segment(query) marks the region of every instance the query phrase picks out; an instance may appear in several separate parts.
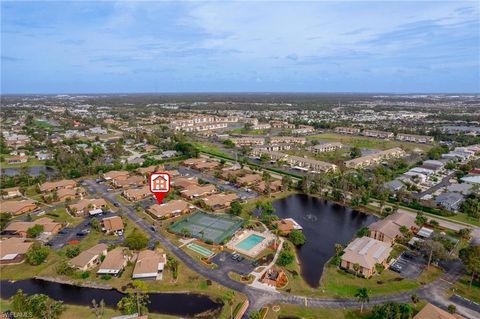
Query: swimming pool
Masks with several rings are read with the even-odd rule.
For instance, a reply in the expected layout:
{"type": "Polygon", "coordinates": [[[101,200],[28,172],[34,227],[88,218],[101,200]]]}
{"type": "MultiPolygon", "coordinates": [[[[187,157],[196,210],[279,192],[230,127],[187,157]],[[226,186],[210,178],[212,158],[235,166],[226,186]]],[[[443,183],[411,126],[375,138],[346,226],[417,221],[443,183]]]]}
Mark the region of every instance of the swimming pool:
{"type": "Polygon", "coordinates": [[[252,234],[246,238],[236,245],[237,248],[247,251],[251,250],[254,247],[260,243],[266,238],[255,234],[252,234]]]}

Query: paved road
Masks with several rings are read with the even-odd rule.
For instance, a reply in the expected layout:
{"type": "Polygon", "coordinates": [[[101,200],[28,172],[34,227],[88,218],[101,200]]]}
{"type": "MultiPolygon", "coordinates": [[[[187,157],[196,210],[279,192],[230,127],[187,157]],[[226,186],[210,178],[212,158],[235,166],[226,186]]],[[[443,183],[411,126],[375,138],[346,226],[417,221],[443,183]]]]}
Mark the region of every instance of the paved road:
{"type": "MultiPolygon", "coordinates": [[[[266,304],[293,304],[312,307],[333,308],[355,308],[359,306],[358,302],[354,299],[306,298],[302,296],[290,295],[286,293],[281,293],[262,290],[257,288],[245,285],[229,278],[225,270],[221,268],[215,269],[207,269],[197,262],[186,253],[171,242],[151,229],[151,225],[144,220],[138,217],[132,206],[126,206],[115,198],[115,194],[106,192],[102,194],[106,199],[117,205],[126,215],[155,240],[158,240],[161,244],[175,255],[191,269],[199,274],[233,290],[240,292],[246,295],[250,302],[250,304],[247,314],[253,310],[259,309],[266,304]]],[[[445,291],[451,287],[453,282],[461,276],[461,263],[458,262],[455,267],[451,267],[447,273],[440,279],[421,288],[414,290],[391,295],[380,296],[371,298],[369,305],[381,304],[387,301],[406,302],[410,302],[411,295],[415,293],[420,297],[444,308],[455,301],[445,299],[445,291]]],[[[458,313],[468,318],[479,318],[480,314],[457,303],[458,313]]],[[[86,181],[95,192],[102,193],[105,186],[97,185],[93,180],[86,181]]],[[[246,314],[243,318],[249,318],[246,314]]]]}
{"type": "Polygon", "coordinates": [[[422,197],[427,194],[431,194],[442,188],[447,186],[450,185],[450,179],[452,179],[456,174],[457,173],[453,172],[451,173],[442,179],[442,181],[430,188],[425,191],[418,193],[412,193],[412,195],[416,198],[420,199],[422,197]]]}

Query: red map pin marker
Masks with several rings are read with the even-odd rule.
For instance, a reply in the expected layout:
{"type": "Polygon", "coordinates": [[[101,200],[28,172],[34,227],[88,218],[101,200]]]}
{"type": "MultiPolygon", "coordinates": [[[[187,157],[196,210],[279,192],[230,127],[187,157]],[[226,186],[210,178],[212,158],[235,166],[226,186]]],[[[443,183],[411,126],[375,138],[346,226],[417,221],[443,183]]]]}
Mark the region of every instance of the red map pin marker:
{"type": "Polygon", "coordinates": [[[150,175],[150,190],[154,195],[156,198],[158,202],[158,204],[161,204],[166,194],[169,192],[170,188],[170,176],[168,173],[164,172],[155,172],[150,175]]]}

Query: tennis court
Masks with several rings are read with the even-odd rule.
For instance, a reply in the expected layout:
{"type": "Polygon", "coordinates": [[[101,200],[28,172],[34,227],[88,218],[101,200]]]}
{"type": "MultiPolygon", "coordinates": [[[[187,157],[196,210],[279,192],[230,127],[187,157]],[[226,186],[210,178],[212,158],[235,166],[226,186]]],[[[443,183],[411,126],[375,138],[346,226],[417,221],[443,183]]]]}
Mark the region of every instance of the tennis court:
{"type": "Polygon", "coordinates": [[[213,215],[202,212],[197,212],[192,215],[186,217],[170,226],[170,231],[183,236],[187,232],[188,236],[194,237],[204,241],[210,241],[214,243],[222,243],[225,239],[231,237],[241,226],[244,220],[224,215],[213,215]]]}

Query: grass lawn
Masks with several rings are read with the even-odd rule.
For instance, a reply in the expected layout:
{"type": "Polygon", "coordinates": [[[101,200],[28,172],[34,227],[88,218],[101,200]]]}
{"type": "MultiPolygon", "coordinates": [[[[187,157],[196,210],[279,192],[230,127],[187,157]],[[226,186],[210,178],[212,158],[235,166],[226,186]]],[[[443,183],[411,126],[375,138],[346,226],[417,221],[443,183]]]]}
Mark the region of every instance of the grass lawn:
{"type": "Polygon", "coordinates": [[[477,226],[480,226],[480,219],[478,219],[470,218],[467,214],[463,213],[458,213],[454,215],[446,218],[452,220],[461,222],[477,226]]]}
{"type": "Polygon", "coordinates": [[[268,134],[269,134],[269,130],[246,130],[243,128],[238,128],[228,131],[229,134],[240,134],[253,135],[264,136],[268,134]]]}
{"type": "Polygon", "coordinates": [[[334,318],[337,319],[354,319],[367,318],[369,314],[366,310],[362,315],[358,309],[332,309],[314,308],[291,305],[282,304],[279,311],[275,312],[270,308],[266,317],[266,319],[274,319],[286,317],[290,317],[306,319],[334,318]]]}
{"type": "Polygon", "coordinates": [[[458,282],[454,285],[454,289],[453,292],[466,298],[476,302],[480,304],[480,280],[474,280],[474,281],[471,288],[469,287],[470,283],[471,277],[467,275],[466,275],[462,277],[461,277],[458,282]]]}
{"type": "Polygon", "coordinates": [[[196,143],[192,143],[202,152],[203,152],[225,158],[232,159],[233,161],[233,158],[228,154],[222,151],[216,146],[214,144],[203,142],[194,142],[196,143]]]}
{"type": "MultiPolygon", "coordinates": [[[[97,318],[90,307],[86,306],[71,305],[67,304],[66,308],[62,314],[61,313],[60,319],[97,319],[97,318]]],[[[123,314],[119,311],[111,308],[105,308],[103,316],[100,318],[110,318],[114,316],[119,316],[123,314]]],[[[148,313],[148,318],[157,319],[172,319],[177,317],[166,315],[148,313]]],[[[0,302],[0,313],[10,309],[10,301],[1,299],[0,302]]]]}
{"type": "Polygon", "coordinates": [[[315,140],[330,141],[340,142],[345,145],[359,147],[359,148],[376,149],[384,150],[392,148],[401,146],[410,151],[416,148],[421,149],[425,151],[429,150],[432,146],[431,145],[421,144],[406,142],[391,140],[386,140],[366,137],[358,136],[346,135],[330,133],[324,133],[326,134],[321,134],[309,136],[305,137],[309,140],[315,140]]]}
{"type": "Polygon", "coordinates": [[[35,158],[29,158],[27,162],[25,163],[14,163],[10,164],[6,162],[0,162],[0,167],[1,169],[10,168],[17,168],[28,167],[41,166],[45,166],[45,161],[41,161],[35,158]]]}

